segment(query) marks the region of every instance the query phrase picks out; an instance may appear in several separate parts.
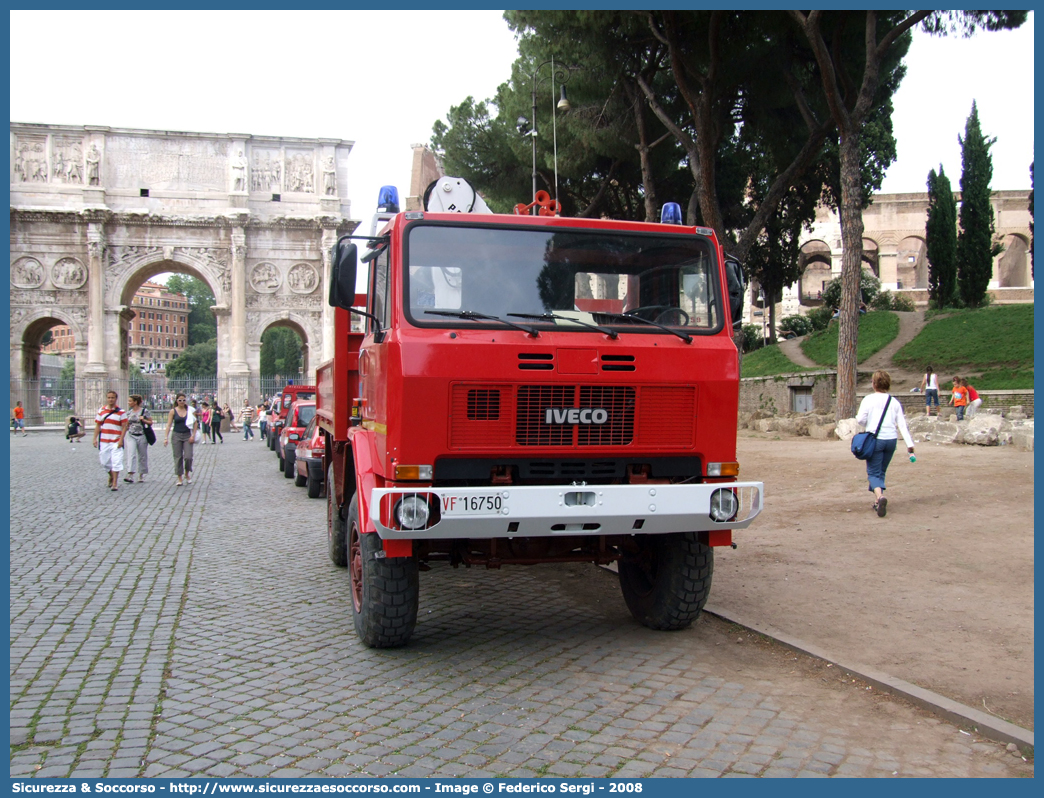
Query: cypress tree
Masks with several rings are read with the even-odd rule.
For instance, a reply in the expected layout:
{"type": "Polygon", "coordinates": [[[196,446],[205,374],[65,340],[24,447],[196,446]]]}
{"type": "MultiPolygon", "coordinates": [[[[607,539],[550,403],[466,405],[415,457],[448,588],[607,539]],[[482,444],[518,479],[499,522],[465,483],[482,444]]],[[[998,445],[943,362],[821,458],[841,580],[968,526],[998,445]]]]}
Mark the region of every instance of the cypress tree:
{"type": "Polygon", "coordinates": [[[997,139],[985,137],[982,133],[975,101],[968,118],[964,137],[959,137],[962,150],[960,229],[957,242],[957,277],[960,296],[966,306],[975,307],[984,303],[993,268],[993,258],[1001,249],[992,242],[995,230],[993,209],[990,200],[990,183],[992,179],[992,158],[989,151],[997,139]]]}
{"type": "Polygon", "coordinates": [[[930,171],[927,183],[929,197],[928,202],[926,228],[926,253],[929,264],[929,298],[937,308],[943,308],[952,303],[956,293],[957,275],[956,255],[957,247],[957,216],[956,201],[949,181],[941,165],[937,176],[934,169],[930,171]]]}

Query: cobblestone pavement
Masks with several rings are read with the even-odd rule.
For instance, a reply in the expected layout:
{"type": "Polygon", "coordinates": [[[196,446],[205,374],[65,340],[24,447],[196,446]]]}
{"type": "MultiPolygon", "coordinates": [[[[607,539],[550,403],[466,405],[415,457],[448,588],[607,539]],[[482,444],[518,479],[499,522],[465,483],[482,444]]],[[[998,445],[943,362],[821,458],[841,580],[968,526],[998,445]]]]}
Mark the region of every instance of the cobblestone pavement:
{"type": "Polygon", "coordinates": [[[11,776],[19,777],[402,775],[406,776],[1032,776],[1032,764],[914,708],[817,670],[792,654],[709,617],[684,633],[654,633],[632,622],[609,573],[584,565],[496,571],[434,569],[422,575],[420,620],[412,644],[402,650],[376,651],[361,646],[351,628],[347,571],[332,566],[325,552],[324,506],[276,472],[276,457],[259,442],[247,444],[229,434],[224,445],[198,447],[196,481],[190,487],[175,488],[169,451],[154,445],[149,481],[110,492],[93,448],[69,445],[55,432],[11,440],[11,776]]]}

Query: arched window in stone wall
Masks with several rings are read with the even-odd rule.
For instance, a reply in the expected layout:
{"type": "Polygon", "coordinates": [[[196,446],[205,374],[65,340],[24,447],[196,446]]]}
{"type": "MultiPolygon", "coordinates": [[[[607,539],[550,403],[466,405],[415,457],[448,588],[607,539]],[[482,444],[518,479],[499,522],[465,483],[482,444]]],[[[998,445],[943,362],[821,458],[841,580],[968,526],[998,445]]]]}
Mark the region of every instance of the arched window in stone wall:
{"type": "Polygon", "coordinates": [[[997,282],[998,287],[1004,288],[1013,287],[1028,287],[1030,283],[1030,275],[1028,251],[1028,242],[1023,236],[1016,234],[1010,234],[1003,237],[1002,244],[1004,249],[994,262],[994,278],[997,282]]]}
{"type": "Polygon", "coordinates": [[[868,238],[862,238],[862,265],[870,269],[874,275],[880,278],[880,255],[877,242],[868,238]]]}
{"type": "Polygon", "coordinates": [[[803,245],[799,256],[801,266],[803,267],[802,276],[798,283],[800,304],[807,306],[816,306],[820,304],[823,290],[832,277],[832,262],[829,245],[821,240],[810,240],[803,245]]]}
{"type": "Polygon", "coordinates": [[[901,240],[897,246],[896,273],[898,287],[902,289],[926,289],[928,285],[928,264],[926,256],[926,247],[923,239],[915,236],[910,236],[901,240]]]}

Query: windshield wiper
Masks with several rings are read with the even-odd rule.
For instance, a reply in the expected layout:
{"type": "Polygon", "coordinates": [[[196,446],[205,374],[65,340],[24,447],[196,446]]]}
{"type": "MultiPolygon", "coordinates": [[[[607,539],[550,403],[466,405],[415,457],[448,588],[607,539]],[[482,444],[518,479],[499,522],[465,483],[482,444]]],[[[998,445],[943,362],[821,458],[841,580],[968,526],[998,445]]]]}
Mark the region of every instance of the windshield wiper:
{"type": "Polygon", "coordinates": [[[689,345],[693,340],[691,336],[654,321],[635,315],[604,312],[600,312],[600,315],[616,318],[636,321],[656,327],[677,336],[683,340],[689,345]]]}
{"type": "Polygon", "coordinates": [[[509,313],[508,316],[538,320],[556,320],[572,322],[581,326],[599,331],[606,335],[612,340],[618,339],[618,333],[612,329],[588,323],[574,318],[557,315],[553,313],[536,314],[516,313],[509,313]]]}
{"type": "Polygon", "coordinates": [[[483,314],[471,311],[423,311],[427,315],[433,315],[472,320],[486,320],[495,321],[525,332],[532,337],[539,337],[539,332],[535,327],[517,324],[495,316],[483,314]]]}

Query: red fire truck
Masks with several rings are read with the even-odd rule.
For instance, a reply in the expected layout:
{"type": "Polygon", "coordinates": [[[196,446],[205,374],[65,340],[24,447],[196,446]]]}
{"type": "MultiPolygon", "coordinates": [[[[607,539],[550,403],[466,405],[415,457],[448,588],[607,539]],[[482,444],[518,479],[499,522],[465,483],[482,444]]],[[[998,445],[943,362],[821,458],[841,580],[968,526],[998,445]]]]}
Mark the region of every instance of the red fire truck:
{"type": "Polygon", "coordinates": [[[349,569],[354,626],[369,647],[404,646],[416,626],[420,571],[437,564],[494,567],[557,562],[617,563],[624,601],[640,624],[663,631],[687,627],[699,614],[710,592],[714,547],[732,544],[732,530],[746,528],[762,508],[763,484],[737,481],[736,442],[739,374],[723,252],[712,230],[698,227],[558,217],[545,198],[539,215],[491,215],[473,193],[451,202],[471,186],[440,186],[433,192],[446,212],[398,212],[389,200],[383,208],[386,224],[368,236],[343,236],[334,247],[329,301],[335,308],[335,356],[317,369],[317,416],[326,440],[329,555],[335,564],[349,569]],[[366,318],[365,332],[352,332],[352,314],[366,318]],[[368,291],[356,295],[356,276],[364,269],[368,291]]]}

